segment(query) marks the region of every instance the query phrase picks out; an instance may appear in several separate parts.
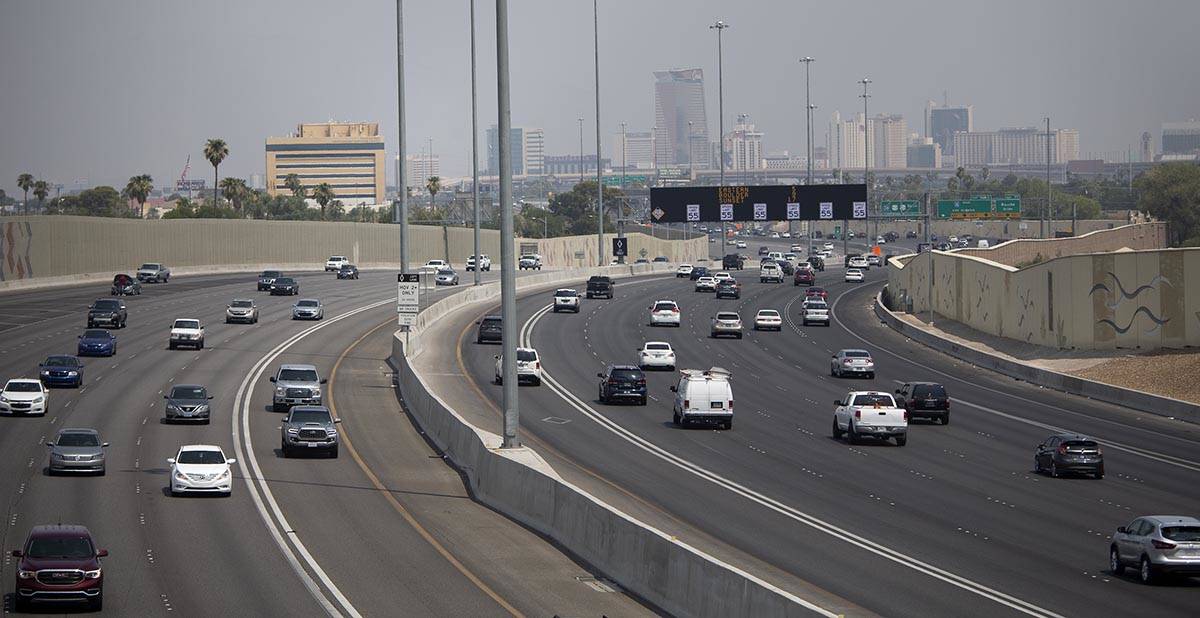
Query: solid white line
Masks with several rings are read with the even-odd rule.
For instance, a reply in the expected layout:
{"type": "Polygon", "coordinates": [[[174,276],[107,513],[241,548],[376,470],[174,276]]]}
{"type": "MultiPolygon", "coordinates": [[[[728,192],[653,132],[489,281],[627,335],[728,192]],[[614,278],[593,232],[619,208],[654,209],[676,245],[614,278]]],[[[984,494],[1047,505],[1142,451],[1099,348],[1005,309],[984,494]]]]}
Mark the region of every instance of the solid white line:
{"type": "MultiPolygon", "coordinates": [[[[1062,618],[1059,614],[920,560],[797,509],[726,478],[715,472],[676,455],[631,432],[597,412],[558,383],[547,371],[543,369],[543,382],[572,407],[605,429],[638,448],[691,474],[827,535],[859,547],[893,562],[1029,615],[1062,618]]],[[[525,347],[532,347],[529,334],[551,306],[547,306],[535,313],[522,327],[520,340],[525,347]]],[[[810,603],[800,600],[808,608],[810,603]]],[[[827,611],[817,607],[814,611],[827,611]]]]}
{"type": "Polygon", "coordinates": [[[284,555],[315,599],[330,616],[344,615],[330,601],[300,563],[296,555],[297,551],[345,613],[356,618],[362,616],[328,576],[308,550],[283,514],[264,477],[254,452],[250,436],[250,393],[253,384],[259,380],[267,366],[297,342],[318,330],[343,319],[394,301],[394,299],[386,299],[350,311],[307,328],[287,339],[258,360],[239,386],[234,402],[232,425],[235,450],[240,451],[238,464],[257,509],[284,555]],[[284,538],[285,533],[295,547],[294,552],[284,538]],[[263,501],[270,505],[269,512],[263,501]]]}

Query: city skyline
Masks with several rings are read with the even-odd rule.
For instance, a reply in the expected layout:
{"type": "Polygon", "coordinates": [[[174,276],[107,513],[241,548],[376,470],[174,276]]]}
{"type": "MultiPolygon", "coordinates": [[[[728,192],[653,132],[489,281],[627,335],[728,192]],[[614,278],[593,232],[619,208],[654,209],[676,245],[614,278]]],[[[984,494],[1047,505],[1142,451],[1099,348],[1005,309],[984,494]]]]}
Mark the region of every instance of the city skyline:
{"type": "MultiPolygon", "coordinates": [[[[692,67],[706,71],[707,132],[716,135],[716,41],[706,25],[718,17],[732,24],[725,36],[726,127],[746,112],[764,132],[763,152],[804,152],[802,55],[812,55],[813,100],[823,118],[832,110],[857,108],[857,79],[872,78],[872,109],[903,115],[916,133],[927,101],[973,104],[976,125],[989,130],[1033,125],[1049,114],[1053,126],[1079,129],[1081,153],[1140,151],[1140,134],[1150,132],[1158,152],[1162,124],[1200,117],[1198,83],[1169,76],[1189,73],[1187,59],[1198,45],[1187,34],[1200,10],[1193,2],[1162,2],[1143,7],[1117,2],[1014,3],[1001,13],[986,5],[928,1],[916,7],[871,3],[857,46],[840,45],[844,16],[837,5],[795,6],[767,2],[737,7],[711,2],[641,4],[616,0],[600,3],[601,134],[614,135],[621,123],[643,132],[654,126],[653,71],[692,67]],[[952,14],[955,20],[987,20],[997,32],[1021,32],[1021,46],[981,46],[968,29],[936,28],[952,14]],[[1150,60],[1159,66],[1154,72],[1138,69],[1150,60]]],[[[206,138],[221,137],[231,146],[220,173],[245,178],[262,171],[265,140],[298,124],[332,120],[379,123],[390,161],[396,153],[394,3],[347,2],[346,9],[361,24],[352,44],[308,45],[310,32],[328,18],[321,2],[295,2],[282,14],[273,7],[227,2],[202,7],[181,3],[128,2],[7,3],[0,11],[0,82],[5,88],[6,122],[0,130],[0,187],[14,195],[16,174],[26,171],[56,183],[121,184],[133,174],[150,173],[159,187],[173,183],[190,154],[193,178],[212,175],[200,152],[206,138]],[[201,29],[179,24],[222,24],[221,47],[211,50],[201,29]],[[295,76],[338,75],[332,87],[297,88],[295,76]],[[267,73],[255,68],[286,45],[287,59],[267,73]],[[55,23],[54,37],[23,24],[55,23]]],[[[544,128],[546,155],[578,154],[578,116],[593,133],[590,7],[542,0],[513,7],[513,124],[544,128]]],[[[467,175],[470,149],[466,4],[407,4],[408,155],[432,135],[446,176],[467,175]]],[[[479,5],[481,134],[495,119],[494,17],[488,5],[479,5]]]]}

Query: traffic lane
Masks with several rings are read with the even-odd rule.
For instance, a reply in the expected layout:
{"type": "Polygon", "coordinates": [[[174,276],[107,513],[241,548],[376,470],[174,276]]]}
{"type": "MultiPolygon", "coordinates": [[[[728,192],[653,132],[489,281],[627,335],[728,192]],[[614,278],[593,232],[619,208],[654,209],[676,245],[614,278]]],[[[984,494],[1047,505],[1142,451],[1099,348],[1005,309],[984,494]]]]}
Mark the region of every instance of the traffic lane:
{"type": "MultiPolygon", "coordinates": [[[[926,615],[931,608],[941,608],[943,614],[969,601],[969,594],[954,589],[942,590],[929,586],[928,581],[905,569],[897,568],[893,577],[872,582],[872,591],[866,595],[853,582],[865,556],[847,550],[849,546],[771,508],[750,508],[746,499],[731,492],[716,490],[710,482],[654,457],[614,436],[569,406],[544,386],[522,388],[523,428],[554,449],[638,496],[641,500],[667,512],[693,529],[667,529],[668,533],[702,547],[709,536],[806,582],[830,595],[853,601],[867,610],[888,615],[926,615]],[[763,530],[780,531],[765,541],[763,530]],[[703,508],[697,508],[697,496],[704,496],[703,508]]],[[[571,374],[594,375],[599,364],[585,346],[571,340],[569,333],[577,333],[581,315],[560,314],[563,331],[540,329],[535,332],[535,345],[544,356],[548,351],[556,360],[544,364],[557,376],[571,374]],[[554,340],[569,350],[556,351],[554,340]]],[[[746,468],[742,454],[721,449],[722,431],[680,431],[671,425],[669,411],[646,421],[663,434],[693,443],[696,449],[714,454],[705,465],[725,476],[746,468]]],[[[467,371],[486,394],[498,403],[501,388],[490,384],[497,347],[464,343],[462,348],[467,371]]],[[[600,406],[594,402],[596,381],[571,387],[586,401],[610,418],[643,419],[648,408],[634,406],[600,406]]],[[[523,319],[546,304],[543,298],[526,298],[519,304],[523,319]]],[[[585,302],[585,311],[605,312],[622,304],[618,301],[585,302]]],[[[665,439],[660,435],[651,437],[657,444],[665,439]]]]}
{"type": "MultiPolygon", "coordinates": [[[[166,351],[161,339],[144,332],[152,340],[140,356],[129,360],[109,380],[93,382],[79,394],[87,397],[59,424],[96,427],[111,445],[107,454],[111,472],[106,477],[69,479],[35,477],[21,495],[32,496],[20,513],[31,521],[51,521],[74,512],[102,538],[118,539],[124,558],[105,561],[110,572],[127,576],[140,568],[149,570],[127,580],[159,583],[153,590],[136,589],[139,596],[123,599],[115,587],[110,592],[110,607],[125,608],[150,599],[151,606],[199,610],[226,603],[231,612],[247,611],[247,603],[266,603],[256,608],[264,612],[283,607],[304,614],[312,611],[306,591],[290,578],[296,589],[275,583],[290,572],[276,551],[271,553],[278,565],[258,556],[271,549],[266,537],[242,525],[251,513],[248,499],[189,503],[164,500],[166,461],[184,441],[222,444],[228,454],[227,433],[216,427],[164,428],[157,424],[163,406],[162,393],[171,385],[185,380],[206,383],[217,397],[212,403],[218,420],[224,392],[218,378],[235,381],[236,373],[224,373],[241,353],[228,354],[211,337],[221,336],[220,327],[214,327],[206,351],[166,351]],[[195,587],[198,576],[189,570],[197,564],[208,564],[203,579],[216,580],[222,590],[271,587],[273,594],[251,594],[251,602],[232,594],[216,603],[195,587]],[[81,482],[78,494],[87,510],[68,509],[54,502],[60,480],[81,482]],[[112,502],[113,495],[129,495],[132,500],[112,502]],[[38,506],[43,500],[51,501],[45,508],[38,506]],[[274,600],[274,592],[284,596],[274,600]]],[[[255,337],[268,340],[277,335],[256,327],[238,326],[246,331],[242,338],[244,345],[255,346],[255,337]]],[[[287,308],[263,309],[267,325],[286,314],[287,308]]],[[[205,320],[219,316],[196,313],[190,314],[205,320]]]]}
{"type": "MultiPolygon", "coordinates": [[[[940,532],[936,529],[931,532],[929,539],[925,539],[914,548],[928,547],[936,544],[940,538],[945,538],[946,529],[963,530],[970,530],[971,522],[987,521],[992,509],[1012,505],[1012,494],[1008,494],[1008,500],[992,495],[976,495],[975,487],[980,479],[976,478],[967,478],[962,480],[954,479],[943,483],[953,483],[959,490],[955,492],[948,492],[963,497],[959,501],[964,503],[961,510],[950,509],[948,516],[940,513],[917,513],[916,521],[937,521],[937,528],[941,528],[940,532]]],[[[739,410],[747,410],[746,403],[750,404],[750,409],[754,410],[757,415],[769,418],[773,416],[768,410],[774,411],[785,410],[795,404],[789,404],[786,393],[781,399],[771,402],[763,402],[763,406],[756,405],[756,397],[764,389],[756,389],[751,392],[749,397],[738,393],[739,410]]],[[[749,419],[752,423],[745,446],[751,450],[765,456],[774,451],[788,452],[786,445],[772,445],[771,437],[779,435],[778,428],[771,433],[770,431],[758,436],[754,435],[754,421],[760,420],[753,416],[749,419]]],[[[610,333],[598,344],[617,345],[615,352],[618,356],[623,353],[625,344],[630,342],[614,343],[619,337],[619,333],[629,331],[634,322],[638,324],[637,328],[641,329],[640,322],[636,314],[644,312],[644,309],[633,309],[634,315],[617,321],[625,323],[625,327],[612,327],[604,330],[610,333]]],[[[827,431],[827,424],[831,416],[825,406],[819,406],[824,410],[817,412],[815,426],[810,424],[807,430],[809,434],[822,435],[827,431]]],[[[865,478],[870,478],[871,471],[866,463],[867,469],[856,472],[854,468],[855,458],[833,467],[836,470],[844,470],[848,479],[865,478]]],[[[918,483],[914,488],[913,500],[919,504],[924,503],[926,499],[933,499],[935,504],[939,490],[934,490],[932,495],[922,495],[931,493],[927,488],[918,483]]],[[[866,498],[874,498],[877,503],[886,499],[890,506],[895,506],[899,498],[894,501],[881,495],[877,488],[873,494],[870,487],[853,488],[855,492],[866,498]]],[[[820,462],[804,461],[794,462],[788,464],[798,464],[799,469],[813,473],[821,474],[820,462]]],[[[732,364],[738,364],[737,353],[745,347],[737,345],[742,342],[731,341],[732,346],[726,346],[732,364]]],[[[914,464],[909,460],[907,471],[920,479],[931,477],[931,475],[912,468],[914,464]]],[[[941,475],[937,464],[945,465],[946,462],[932,461],[923,469],[941,475]]],[[[752,366],[765,364],[777,359],[767,357],[757,362],[742,360],[752,366]]],[[[746,429],[746,415],[743,411],[739,416],[739,429],[746,429]]],[[[887,479],[888,487],[895,487],[897,483],[907,479],[887,479]]],[[[553,358],[543,355],[547,360],[547,367],[556,367],[557,365],[553,358]]],[[[686,345],[677,345],[682,351],[681,357],[685,358],[689,355],[686,345]]],[[[671,298],[670,294],[655,292],[652,298],[671,298]]],[[[1003,487],[996,487],[991,493],[1003,496],[1005,493],[1003,487]]],[[[699,319],[700,312],[689,312],[685,306],[684,315],[694,315],[699,319]]],[[[996,453],[990,453],[982,460],[987,461],[996,456],[996,453]]],[[[838,397],[844,393],[837,386],[833,386],[838,397]]],[[[867,456],[867,450],[851,449],[851,451],[858,450],[860,455],[867,456]]],[[[669,412],[664,408],[661,418],[666,418],[669,412]]],[[[646,335],[634,340],[652,338],[652,335],[646,335]]],[[[722,302],[729,304],[736,301],[716,301],[718,305],[722,302]]],[[[960,449],[967,450],[964,444],[958,443],[960,449]]],[[[713,342],[712,349],[717,349],[718,342],[713,342]]],[[[706,350],[710,348],[707,342],[703,344],[706,350]]],[[[1002,477],[996,481],[1007,481],[1007,478],[1002,477]]],[[[770,477],[762,470],[764,479],[770,477]]],[[[636,307],[638,303],[629,303],[629,306],[636,307]]],[[[717,356],[723,356],[724,352],[716,352],[717,356]]],[[[797,428],[803,432],[806,429],[802,426],[797,428]]],[[[745,432],[732,432],[738,434],[746,435],[745,432]]],[[[989,480],[988,485],[998,484],[989,480]]],[[[825,469],[824,473],[829,474],[831,470],[825,469]]],[[[905,460],[893,463],[904,464],[905,460]]],[[[893,449],[893,456],[899,449],[893,449]]],[[[1014,557],[1019,560],[1023,554],[1014,557]]],[[[743,314],[748,315],[753,312],[748,311],[743,314]]],[[[647,296],[646,301],[650,302],[651,298],[647,296]]],[[[872,529],[878,529],[877,523],[872,529]]],[[[669,340],[669,336],[661,338],[669,340]]],[[[597,337],[589,337],[595,341],[597,337]]],[[[1102,496],[1097,500],[1105,500],[1102,496]]],[[[660,329],[666,331],[675,329],[660,329]]],[[[948,449],[942,449],[943,454],[948,449]]],[[[1023,468],[1013,466],[1018,470],[1023,468]]],[[[870,453],[875,456],[879,453],[870,453]]],[[[606,355],[602,352],[600,356],[606,355]]]]}

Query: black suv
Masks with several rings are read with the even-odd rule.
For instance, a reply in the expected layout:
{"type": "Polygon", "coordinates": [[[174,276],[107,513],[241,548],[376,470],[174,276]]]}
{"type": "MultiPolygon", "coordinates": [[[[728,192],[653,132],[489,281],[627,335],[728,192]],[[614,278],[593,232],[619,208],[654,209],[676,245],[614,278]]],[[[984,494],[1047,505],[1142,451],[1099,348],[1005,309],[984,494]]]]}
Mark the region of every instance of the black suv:
{"type": "Polygon", "coordinates": [[[818,256],[811,256],[806,260],[815,270],[820,271],[825,271],[825,266],[824,259],[818,256]]]}
{"type": "Polygon", "coordinates": [[[108,326],[114,328],[125,328],[127,319],[127,307],[122,301],[115,299],[98,299],[89,306],[87,321],[88,328],[95,328],[101,326],[108,326]]]}
{"type": "Polygon", "coordinates": [[[1067,472],[1072,472],[1088,474],[1097,479],[1104,478],[1104,465],[1102,449],[1096,441],[1088,437],[1072,434],[1057,434],[1049,437],[1035,449],[1035,472],[1039,474],[1045,472],[1056,478],[1067,472]]]}
{"type": "Polygon", "coordinates": [[[898,232],[893,231],[889,231],[884,233],[884,237],[887,242],[896,242],[899,238],[898,232]]]}
{"type": "Polygon", "coordinates": [[[606,372],[598,373],[597,377],[601,378],[599,386],[599,401],[606,404],[621,401],[635,400],[638,405],[646,406],[647,402],[647,385],[645,375],[641,369],[632,365],[610,365],[606,372]]]}
{"type": "Polygon", "coordinates": [[[947,392],[943,385],[931,382],[910,382],[895,391],[900,405],[904,407],[910,419],[917,418],[924,418],[937,421],[944,425],[948,424],[950,420],[950,402],[947,392]]]}
{"type": "Polygon", "coordinates": [[[795,272],[795,268],[789,261],[785,260],[777,260],[776,263],[780,268],[782,272],[785,276],[793,276],[795,272]]]}
{"type": "Polygon", "coordinates": [[[737,270],[743,270],[744,266],[744,260],[739,254],[728,254],[723,257],[722,268],[726,270],[736,269],[737,270]]]}
{"type": "Polygon", "coordinates": [[[715,294],[717,299],[727,298],[740,299],[740,287],[736,282],[728,279],[717,282],[715,294]]]}
{"type": "Polygon", "coordinates": [[[477,334],[477,343],[492,342],[502,342],[502,317],[498,315],[489,315],[477,322],[478,327],[477,334]]]}
{"type": "Polygon", "coordinates": [[[701,277],[710,275],[708,268],[703,266],[694,267],[690,276],[690,280],[694,281],[699,279],[701,277]]]}
{"type": "Polygon", "coordinates": [[[609,299],[613,299],[614,288],[614,284],[611,277],[598,275],[590,277],[587,283],[586,294],[586,298],[590,299],[601,296],[609,299]]]}
{"type": "Polygon", "coordinates": [[[265,270],[259,275],[257,283],[257,291],[268,291],[276,279],[283,277],[282,272],[277,270],[265,270]]]}

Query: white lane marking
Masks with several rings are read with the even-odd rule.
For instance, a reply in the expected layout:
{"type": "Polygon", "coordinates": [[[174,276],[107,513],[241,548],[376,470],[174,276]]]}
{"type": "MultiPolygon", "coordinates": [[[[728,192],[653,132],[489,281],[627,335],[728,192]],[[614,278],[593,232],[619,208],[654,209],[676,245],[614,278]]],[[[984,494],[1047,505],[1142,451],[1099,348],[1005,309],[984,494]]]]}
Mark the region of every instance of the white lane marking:
{"type": "MultiPolygon", "coordinates": [[[[1105,444],[1119,450],[1192,471],[1200,471],[1200,462],[1189,460],[1158,452],[1127,445],[1101,438],[1105,444]]],[[[837,304],[846,292],[835,298],[830,311],[832,318],[844,331],[866,344],[918,367],[956,381],[967,382],[964,378],[956,377],[903,356],[869,341],[847,327],[837,316],[835,312],[837,304]]],[[[1091,432],[1081,432],[1051,425],[1013,415],[976,403],[955,397],[955,402],[1007,419],[1057,432],[1096,435],[1091,432]]],[[[973,387],[1028,403],[1043,406],[1051,409],[1076,415],[1081,413],[1066,410],[1055,405],[1031,400],[1020,396],[1002,392],[973,382],[973,387]]],[[[1091,416],[1085,416],[1090,420],[1118,425],[1123,429],[1140,429],[1138,428],[1091,416]]],[[[1156,432],[1149,432],[1156,436],[1163,435],[1156,432]]]]}
{"type": "MultiPolygon", "coordinates": [[[[1029,615],[1064,618],[1059,614],[936,566],[840,527],[762,494],[670,452],[627,430],[596,411],[559,384],[547,371],[543,369],[543,382],[569,405],[600,426],[636,447],[693,475],[823,533],[866,550],[893,562],[1029,615]]],[[[521,328],[519,340],[524,347],[532,347],[531,334],[538,321],[552,306],[548,305],[532,315],[521,328]]],[[[789,594],[793,599],[816,611],[827,611],[789,594]]]]}
{"type": "Polygon", "coordinates": [[[259,380],[267,366],[297,342],[320,329],[344,319],[394,301],[387,299],[355,309],[307,328],[285,340],[259,359],[244,378],[235,396],[232,424],[235,449],[240,455],[238,464],[256,507],[284,556],[318,603],[332,616],[344,615],[330,601],[300,563],[296,553],[300,555],[345,612],[351,616],[361,618],[361,615],[328,576],[308,550],[283,514],[264,477],[254,452],[250,435],[250,394],[253,384],[259,380]],[[284,533],[295,547],[295,551],[289,546],[284,533]]]}

